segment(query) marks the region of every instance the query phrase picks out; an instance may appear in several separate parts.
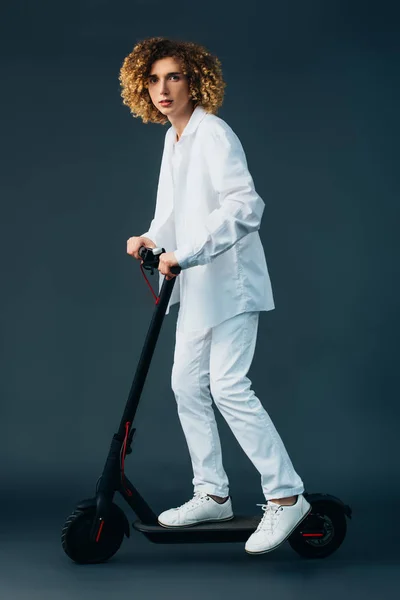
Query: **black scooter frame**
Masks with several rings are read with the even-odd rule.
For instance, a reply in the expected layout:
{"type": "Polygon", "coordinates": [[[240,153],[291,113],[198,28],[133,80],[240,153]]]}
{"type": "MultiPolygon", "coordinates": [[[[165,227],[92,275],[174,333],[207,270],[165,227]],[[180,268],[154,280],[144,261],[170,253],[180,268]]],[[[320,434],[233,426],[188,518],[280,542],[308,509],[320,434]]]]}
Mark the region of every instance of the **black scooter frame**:
{"type": "MultiPolygon", "coordinates": [[[[132,425],[136,412],[166,311],[175,283],[175,277],[169,280],[164,279],[156,307],[148,331],[118,431],[114,434],[102,474],[96,487],[96,496],[82,501],[75,507],[83,511],[97,508],[90,536],[93,542],[99,539],[103,523],[107,519],[115,492],[119,492],[138,518],[133,524],[134,528],[142,533],[151,541],[156,543],[215,542],[226,542],[245,541],[257,527],[260,517],[236,516],[232,520],[219,523],[207,523],[199,524],[194,527],[167,528],[159,525],[157,516],[125,475],[122,466],[121,457],[132,452],[132,440],[136,430],[132,425]]],[[[164,248],[151,249],[143,247],[138,251],[143,261],[143,267],[154,272],[154,268],[158,269],[159,254],[165,252],[164,248]]],[[[309,494],[305,491],[303,494],[311,504],[320,500],[327,500],[338,505],[348,517],[351,517],[351,508],[336,497],[325,494],[309,494]]],[[[305,534],[318,535],[321,526],[310,514],[301,525],[305,534]]],[[[124,512],[118,507],[126,536],[130,536],[129,522],[124,512]]],[[[170,270],[178,275],[181,267],[174,267],[170,270]]]]}

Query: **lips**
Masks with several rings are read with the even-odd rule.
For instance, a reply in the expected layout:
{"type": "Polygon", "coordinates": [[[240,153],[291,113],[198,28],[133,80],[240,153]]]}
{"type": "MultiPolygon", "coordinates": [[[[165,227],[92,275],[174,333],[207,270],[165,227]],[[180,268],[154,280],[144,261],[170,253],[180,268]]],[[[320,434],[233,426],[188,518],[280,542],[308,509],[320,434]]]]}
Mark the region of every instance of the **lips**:
{"type": "Polygon", "coordinates": [[[159,104],[163,106],[167,106],[171,104],[172,102],[172,100],[167,100],[169,101],[160,101],[160,103],[159,104]]]}

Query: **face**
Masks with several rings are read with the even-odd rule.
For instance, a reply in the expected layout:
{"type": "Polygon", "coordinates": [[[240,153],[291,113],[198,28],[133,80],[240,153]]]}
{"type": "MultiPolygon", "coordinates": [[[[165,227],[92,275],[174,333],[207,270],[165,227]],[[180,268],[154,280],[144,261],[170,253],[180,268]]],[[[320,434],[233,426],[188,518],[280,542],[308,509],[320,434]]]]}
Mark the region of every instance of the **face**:
{"type": "Polygon", "coordinates": [[[193,103],[189,95],[189,86],[186,76],[183,74],[181,64],[177,59],[171,57],[167,57],[162,59],[155,61],[152,66],[148,80],[148,90],[152,101],[155,107],[163,114],[169,118],[172,117],[172,119],[183,116],[191,112],[193,103]],[[163,100],[171,100],[170,104],[159,104],[163,100]]]}

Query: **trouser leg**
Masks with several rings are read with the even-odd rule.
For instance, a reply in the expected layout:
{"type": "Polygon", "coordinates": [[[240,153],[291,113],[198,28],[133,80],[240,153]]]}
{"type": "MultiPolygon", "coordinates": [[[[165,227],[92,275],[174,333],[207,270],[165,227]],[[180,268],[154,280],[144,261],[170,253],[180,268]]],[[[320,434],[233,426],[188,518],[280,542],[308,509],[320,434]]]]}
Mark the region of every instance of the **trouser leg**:
{"type": "Polygon", "coordinates": [[[212,397],[242,448],[261,475],[261,486],[266,500],[287,497],[304,492],[303,482],[295,470],[281,438],[270,417],[251,388],[251,381],[247,376],[254,354],[258,327],[259,311],[239,314],[215,327],[211,330],[210,367],[210,388],[212,397]]]}
{"type": "Polygon", "coordinates": [[[171,385],[176,399],[179,418],[186,440],[190,455],[194,475],[193,480],[194,491],[203,491],[210,494],[224,497],[229,495],[229,487],[228,478],[223,467],[221,447],[210,391],[209,369],[210,357],[211,329],[184,333],[177,328],[174,355],[174,360],[171,377],[171,385]]]}

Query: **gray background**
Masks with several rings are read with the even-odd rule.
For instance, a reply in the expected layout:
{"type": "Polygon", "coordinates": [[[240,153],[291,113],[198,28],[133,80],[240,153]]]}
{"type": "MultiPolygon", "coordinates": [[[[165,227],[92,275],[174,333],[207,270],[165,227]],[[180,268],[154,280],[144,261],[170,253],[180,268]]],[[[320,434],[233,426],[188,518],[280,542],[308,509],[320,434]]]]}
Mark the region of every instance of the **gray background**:
{"type": "MultiPolygon", "coordinates": [[[[231,2],[73,0],[67,3],[15,1],[2,2],[1,37],[2,165],[0,234],[1,288],[1,513],[1,598],[111,598],[114,590],[141,598],[175,598],[188,593],[194,598],[278,593],[280,597],[374,596],[399,586],[394,576],[398,561],[396,511],[399,500],[398,465],[399,382],[398,357],[398,128],[399,86],[398,21],[394,3],[247,1],[240,13],[231,2]],[[78,568],[63,553],[59,538],[62,526],[78,500],[91,496],[122,412],[155,305],[137,261],[126,255],[126,239],[147,229],[153,214],[165,127],[134,120],[120,98],[118,75],[122,61],[137,41],[155,34],[200,42],[220,58],[228,88],[219,116],[228,122],[242,141],[256,188],[266,204],[260,232],[272,280],[276,310],[261,314],[255,357],[249,374],[255,391],[272,418],[308,491],[330,492],[352,506],[354,513],[346,540],[338,552],[324,561],[303,561],[285,544],[273,553],[251,560],[239,544],[154,546],[135,531],[108,565],[78,568]]],[[[170,384],[177,305],[165,319],[137,415],[133,454],[127,458],[126,473],[157,512],[186,501],[192,494],[191,467],[170,384]]],[[[235,511],[256,515],[262,500],[260,476],[240,448],[220,414],[216,412],[235,511]]],[[[121,502],[131,522],[136,516],[121,502]]],[[[158,275],[149,279],[157,291],[158,275]]]]}

